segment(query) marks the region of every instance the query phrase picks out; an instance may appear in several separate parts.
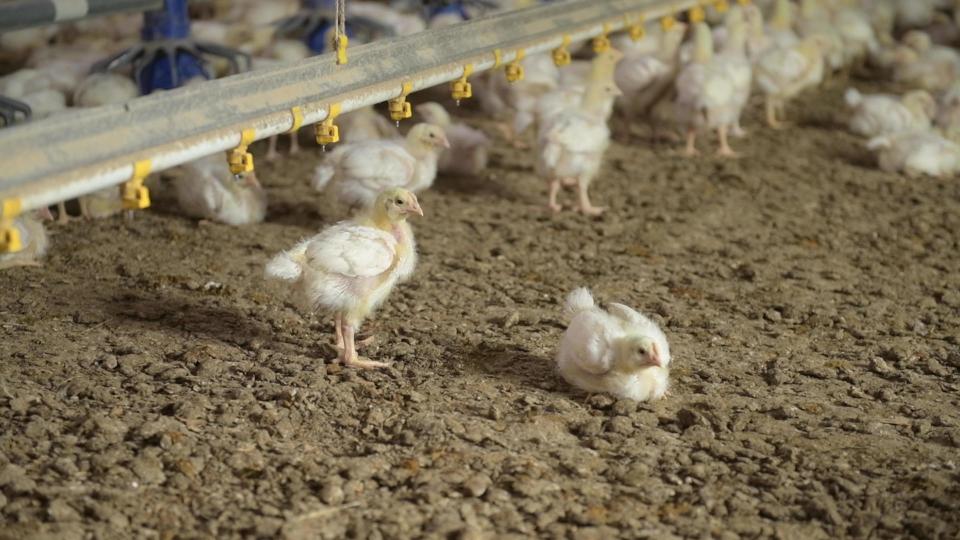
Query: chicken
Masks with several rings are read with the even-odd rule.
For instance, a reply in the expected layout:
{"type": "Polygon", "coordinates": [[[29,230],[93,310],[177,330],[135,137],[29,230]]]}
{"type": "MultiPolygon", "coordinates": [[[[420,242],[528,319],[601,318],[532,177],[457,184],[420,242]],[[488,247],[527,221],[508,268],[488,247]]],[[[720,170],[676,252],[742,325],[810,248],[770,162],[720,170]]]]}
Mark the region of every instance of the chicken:
{"type": "Polygon", "coordinates": [[[746,44],[747,32],[746,21],[738,6],[730,9],[730,14],[727,19],[727,37],[716,58],[733,82],[734,88],[733,106],[737,111],[731,130],[732,134],[739,137],[747,135],[740,125],[740,117],[749,100],[753,84],[753,71],[752,64],[747,55],[746,44]]]}
{"type": "Polygon", "coordinates": [[[93,107],[114,104],[124,103],[139,96],[140,92],[136,84],[127,77],[111,73],[94,73],[83,80],[73,93],[73,104],[77,107],[93,107]]]}
{"type": "Polygon", "coordinates": [[[890,172],[902,172],[912,178],[927,175],[935,177],[949,177],[960,173],[960,144],[946,139],[936,131],[923,131],[907,132],[873,138],[869,141],[868,148],[878,154],[878,164],[882,170],[890,172]]]}
{"type": "Polygon", "coordinates": [[[19,216],[13,220],[13,226],[19,233],[22,250],[11,253],[0,253],[0,270],[21,266],[40,266],[40,261],[47,252],[49,242],[47,234],[42,221],[53,219],[50,211],[45,207],[36,211],[19,216]]]}
{"type": "Polygon", "coordinates": [[[178,167],[173,171],[173,183],[179,205],[184,214],[191,217],[219,222],[231,225],[241,225],[261,222],[265,219],[267,204],[266,192],[259,183],[255,172],[244,173],[238,177],[231,173],[225,157],[221,154],[213,154],[178,167]]]}
{"type": "Polygon", "coordinates": [[[822,52],[825,62],[825,66],[832,72],[842,71],[845,67],[845,56],[843,36],[832,20],[832,14],[820,0],[802,0],[800,6],[800,15],[797,25],[799,35],[803,37],[818,35],[823,37],[825,46],[822,52]]]}
{"type": "Polygon", "coordinates": [[[431,124],[421,123],[412,127],[405,138],[389,140],[372,140],[339,145],[315,171],[312,185],[318,190],[329,188],[340,203],[350,207],[366,207],[373,203],[380,192],[391,187],[402,187],[416,193],[431,187],[435,179],[440,149],[451,147],[442,128],[431,124]]]}
{"type": "Polygon", "coordinates": [[[660,32],[659,47],[650,53],[626,56],[617,65],[614,76],[616,85],[624,95],[619,100],[627,120],[627,126],[641,116],[647,116],[651,109],[670,89],[679,67],[678,51],[686,30],[686,24],[677,23],[671,28],[660,32]]]}
{"type": "Polygon", "coordinates": [[[501,121],[498,127],[503,133],[505,138],[517,147],[525,147],[519,138],[535,121],[537,104],[541,97],[559,85],[559,72],[550,54],[533,54],[520,61],[524,71],[524,78],[512,83],[508,82],[502,70],[492,70],[483,76],[477,78],[474,94],[478,96],[484,111],[501,121]],[[502,120],[512,116],[512,123],[502,123],[502,120]]]}
{"type": "MultiPolygon", "coordinates": [[[[73,96],[73,103],[78,107],[93,107],[124,103],[139,96],[140,92],[135,83],[125,76],[109,73],[94,73],[87,77],[76,89],[73,96]]],[[[116,214],[122,211],[123,207],[121,196],[121,190],[117,187],[108,187],[83,196],[78,199],[80,208],[81,216],[85,218],[105,218],[116,214]]],[[[58,222],[65,223],[71,219],[66,212],[65,205],[61,201],[58,205],[58,222]]]]}
{"type": "Polygon", "coordinates": [[[832,17],[833,24],[839,33],[842,40],[843,63],[845,67],[862,65],[867,58],[879,48],[879,42],[869,17],[865,12],[853,6],[849,0],[842,0],[837,5],[832,17]]]}
{"type": "Polygon", "coordinates": [[[885,135],[891,135],[906,131],[926,130],[930,125],[930,121],[936,111],[936,102],[928,92],[921,90],[910,92],[901,97],[881,94],[864,95],[854,88],[849,88],[845,94],[845,101],[854,113],[849,123],[850,130],[854,133],[870,138],[885,135]]]}
{"type": "Polygon", "coordinates": [[[626,305],[615,303],[608,304],[606,311],[597,306],[588,289],[580,288],[571,292],[566,299],[565,310],[570,322],[562,338],[556,360],[559,373],[567,382],[588,392],[605,392],[620,397],[640,401],[660,399],[667,393],[669,382],[670,349],[664,333],[654,322],[626,305]]]}
{"type": "Polygon", "coordinates": [[[491,142],[485,133],[462,122],[454,122],[444,107],[437,102],[429,102],[418,105],[417,111],[426,122],[442,127],[451,147],[442,151],[438,160],[438,168],[439,172],[471,175],[477,175],[486,168],[491,142]]]}
{"type": "MultiPolygon", "coordinates": [[[[718,155],[729,156],[736,155],[729,146],[727,136],[729,129],[737,123],[745,99],[737,95],[737,85],[733,73],[739,60],[732,57],[725,58],[714,56],[712,48],[712,37],[708,26],[704,23],[697,23],[694,27],[695,48],[693,61],[681,70],[676,80],[676,96],[675,115],[686,131],[686,155],[695,155],[697,151],[695,145],[698,129],[716,129],[719,137],[718,155]]],[[[742,43],[742,27],[736,27],[729,41],[742,43]]]]}
{"type": "Polygon", "coordinates": [[[623,55],[613,48],[597,55],[594,60],[592,73],[582,100],[576,108],[563,115],[558,116],[539,130],[536,169],[539,176],[549,182],[549,208],[555,212],[562,210],[556,199],[562,184],[576,185],[578,190],[578,210],[588,215],[599,215],[604,209],[593,206],[589,199],[588,187],[599,170],[603,156],[609,144],[610,132],[605,116],[612,106],[613,101],[620,93],[613,80],[614,68],[623,55]]]}
{"type": "Polygon", "coordinates": [[[943,133],[945,137],[955,142],[960,142],[960,80],[941,96],[935,120],[936,125],[943,133]]]}
{"type": "Polygon", "coordinates": [[[406,219],[413,215],[424,216],[418,201],[413,192],[400,188],[389,188],[379,193],[372,207],[354,219],[338,223],[273,258],[266,266],[266,276],[292,282],[306,310],[332,313],[335,319],[336,343],[339,353],[337,360],[347,365],[363,368],[385,367],[389,364],[359,358],[356,349],[355,334],[363,320],[385,300],[395,285],[408,279],[415,269],[416,253],[413,232],[406,219]]]}
{"type": "Polygon", "coordinates": [[[936,12],[936,0],[896,0],[896,25],[898,29],[905,30],[914,29],[927,26],[931,23],[936,12]]]}
{"type": "Polygon", "coordinates": [[[774,128],[780,128],[782,124],[778,118],[783,116],[784,107],[786,102],[807,88],[818,86],[822,82],[824,73],[824,59],[821,51],[828,44],[822,35],[812,35],[805,38],[796,45],[785,47],[773,47],[764,52],[758,59],[754,67],[754,74],[757,85],[766,96],[766,118],[768,125],[774,128]]]}
{"type": "Polygon", "coordinates": [[[774,10],[771,18],[766,28],[766,33],[770,39],[772,46],[783,47],[790,47],[795,45],[799,42],[799,38],[793,29],[793,5],[787,0],[776,0],[774,4],[774,10]]]}
{"type": "Polygon", "coordinates": [[[400,136],[395,124],[379,113],[371,106],[358,109],[342,115],[337,119],[340,129],[340,142],[345,143],[394,138],[400,136]]]}
{"type": "Polygon", "coordinates": [[[910,31],[905,34],[902,40],[903,44],[895,50],[893,63],[894,71],[893,75],[894,81],[933,92],[941,92],[950,87],[956,80],[960,79],[960,53],[950,48],[932,44],[930,38],[926,33],[919,31],[910,31]]]}

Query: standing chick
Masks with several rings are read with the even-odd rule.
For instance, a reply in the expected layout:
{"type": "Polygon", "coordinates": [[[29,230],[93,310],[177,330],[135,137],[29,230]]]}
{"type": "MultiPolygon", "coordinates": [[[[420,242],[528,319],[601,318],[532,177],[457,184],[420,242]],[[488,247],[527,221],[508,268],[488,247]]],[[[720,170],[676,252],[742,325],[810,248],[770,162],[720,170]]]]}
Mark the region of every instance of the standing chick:
{"type": "Polygon", "coordinates": [[[867,137],[874,137],[908,131],[926,130],[930,125],[930,121],[936,110],[936,102],[928,92],[920,90],[910,92],[901,97],[881,94],[864,95],[854,88],[849,88],[845,94],[845,101],[854,113],[849,124],[850,130],[854,133],[867,137]]]}
{"type": "Polygon", "coordinates": [[[571,384],[589,392],[606,392],[620,397],[641,401],[660,399],[667,392],[669,381],[670,350],[665,335],[654,322],[627,306],[616,303],[609,304],[606,311],[599,309],[588,289],[580,288],[569,293],[564,309],[571,320],[562,339],[556,361],[561,376],[571,384]]]}
{"type": "Polygon", "coordinates": [[[196,218],[215,221],[231,225],[239,225],[262,222],[265,218],[267,205],[266,193],[258,181],[255,172],[246,173],[238,178],[232,174],[222,154],[213,154],[181,166],[174,170],[174,186],[180,207],[185,215],[196,218]]]}
{"type": "Polygon", "coordinates": [[[366,207],[372,204],[380,192],[390,187],[402,187],[414,192],[419,192],[432,186],[436,176],[438,159],[441,149],[451,147],[443,129],[431,124],[422,123],[413,126],[404,139],[362,141],[338,146],[315,171],[312,185],[319,190],[324,190],[332,181],[333,194],[341,204],[352,207],[366,207]]]}
{"type": "Polygon", "coordinates": [[[462,122],[453,122],[449,114],[443,106],[435,102],[428,102],[418,106],[417,110],[427,123],[443,127],[451,148],[442,150],[438,162],[438,168],[440,172],[470,175],[477,175],[487,167],[488,155],[491,142],[483,132],[462,122]]]}
{"type": "Polygon", "coordinates": [[[604,153],[609,145],[610,133],[606,118],[614,100],[620,93],[613,80],[615,66],[623,55],[613,48],[595,57],[587,87],[579,106],[566,114],[556,117],[547,125],[541,127],[538,139],[538,148],[536,168],[538,175],[549,181],[549,208],[555,212],[562,210],[556,199],[562,183],[574,184],[578,187],[579,210],[588,215],[598,215],[603,212],[603,208],[593,206],[589,199],[588,190],[589,185],[599,170],[604,153]]]}
{"type": "MultiPolygon", "coordinates": [[[[686,155],[698,154],[695,145],[698,129],[716,129],[719,137],[718,155],[727,156],[736,156],[735,152],[728,146],[727,131],[738,123],[740,112],[746,100],[737,95],[737,85],[733,77],[735,64],[730,57],[723,58],[713,56],[712,37],[708,26],[704,23],[697,23],[694,28],[695,49],[693,61],[682,69],[676,80],[677,93],[676,106],[676,116],[686,128],[686,155]]],[[[730,35],[730,42],[738,38],[734,35],[730,35]]]]}
{"type": "Polygon", "coordinates": [[[781,128],[782,124],[778,118],[784,115],[783,111],[786,102],[807,88],[818,86],[822,82],[824,74],[824,59],[822,51],[828,44],[823,35],[810,35],[794,46],[775,46],[762,53],[754,67],[754,74],[757,85],[766,97],[766,119],[769,126],[775,128],[781,128]]]}
{"type": "Polygon", "coordinates": [[[397,283],[404,281],[412,275],[416,261],[414,236],[406,219],[412,215],[423,215],[416,196],[410,191],[400,188],[389,188],[378,195],[374,204],[364,213],[356,218],[333,225],[313,237],[274,257],[266,266],[266,276],[293,282],[306,309],[332,313],[335,319],[336,345],[340,352],[337,360],[347,365],[363,368],[385,367],[389,364],[359,358],[356,350],[355,335],[364,319],[383,302],[397,283]]]}
{"type": "Polygon", "coordinates": [[[48,237],[42,221],[52,219],[52,213],[45,207],[30,213],[24,214],[13,220],[13,225],[19,232],[22,249],[16,252],[0,254],[0,270],[21,266],[40,266],[40,260],[46,254],[49,243],[48,237]]]}

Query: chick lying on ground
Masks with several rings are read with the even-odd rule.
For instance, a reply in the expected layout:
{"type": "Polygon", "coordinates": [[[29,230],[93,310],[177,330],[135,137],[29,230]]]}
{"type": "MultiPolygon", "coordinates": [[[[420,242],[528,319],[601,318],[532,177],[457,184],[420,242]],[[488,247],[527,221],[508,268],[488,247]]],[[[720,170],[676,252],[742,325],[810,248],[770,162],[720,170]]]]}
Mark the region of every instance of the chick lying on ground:
{"type": "Polygon", "coordinates": [[[318,190],[330,189],[340,204],[355,208],[369,207],[383,190],[393,187],[401,187],[416,193],[431,187],[435,179],[439,154],[442,149],[451,147],[443,129],[438,126],[424,123],[413,126],[404,139],[372,140],[340,145],[328,155],[324,163],[315,168],[313,187],[318,190]]]}
{"type": "Polygon", "coordinates": [[[589,392],[606,392],[620,397],[641,401],[659,399],[667,392],[669,380],[670,349],[664,334],[654,322],[627,306],[615,303],[609,304],[606,312],[597,306],[590,292],[583,287],[570,292],[566,300],[565,309],[570,321],[562,340],[556,360],[560,375],[571,384],[589,392]]]}
{"type": "Polygon", "coordinates": [[[416,261],[415,243],[412,230],[406,220],[411,215],[423,215],[416,196],[404,188],[389,188],[379,194],[372,206],[356,218],[336,224],[273,258],[266,266],[266,276],[293,282],[305,309],[332,313],[335,319],[336,345],[340,353],[337,360],[347,365],[363,368],[386,367],[386,363],[361,359],[356,352],[355,334],[363,320],[384,301],[396,284],[412,276],[416,261]]]}
{"type": "Polygon", "coordinates": [[[944,137],[935,131],[926,131],[908,132],[873,138],[868,144],[868,148],[878,153],[878,165],[882,170],[890,172],[902,172],[913,178],[925,175],[936,177],[948,177],[952,175],[960,174],[960,145],[944,137]]]}
{"type": "Polygon", "coordinates": [[[450,148],[442,150],[438,160],[438,171],[470,175],[477,175],[486,168],[491,141],[483,132],[461,122],[454,122],[447,111],[441,104],[434,102],[429,102],[418,105],[417,111],[428,123],[442,127],[448,140],[450,148]]]}
{"type": "Polygon", "coordinates": [[[910,92],[901,97],[882,94],[865,95],[851,87],[845,94],[845,101],[854,113],[849,123],[850,130],[854,133],[867,137],[874,137],[893,134],[905,131],[927,130],[936,111],[936,102],[928,92],[921,90],[910,92]]]}
{"type": "Polygon", "coordinates": [[[20,266],[40,266],[40,260],[46,254],[49,242],[42,220],[50,220],[54,217],[46,207],[45,207],[39,210],[22,215],[13,220],[13,227],[18,231],[22,248],[19,252],[7,253],[0,253],[0,270],[20,266]]]}
{"type": "Polygon", "coordinates": [[[253,171],[243,174],[239,178],[232,174],[223,155],[218,153],[191,162],[174,169],[173,176],[174,186],[180,207],[185,215],[196,218],[215,221],[231,225],[239,225],[262,222],[266,216],[267,201],[266,194],[253,171]]]}

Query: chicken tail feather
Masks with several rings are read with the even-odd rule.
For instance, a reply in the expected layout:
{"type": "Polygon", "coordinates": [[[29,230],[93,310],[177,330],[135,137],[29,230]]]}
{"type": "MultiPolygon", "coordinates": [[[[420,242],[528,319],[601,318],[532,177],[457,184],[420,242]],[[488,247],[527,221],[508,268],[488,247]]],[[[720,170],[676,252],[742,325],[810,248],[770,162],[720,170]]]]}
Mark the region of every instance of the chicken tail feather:
{"type": "Polygon", "coordinates": [[[307,242],[303,242],[290,250],[281,253],[277,255],[267,263],[265,270],[266,277],[271,278],[292,281],[299,279],[302,274],[307,242]]]}
{"type": "Polygon", "coordinates": [[[572,317],[581,312],[595,308],[595,302],[593,297],[588,289],[582,287],[573,290],[568,295],[565,302],[565,311],[568,316],[572,317]]]}

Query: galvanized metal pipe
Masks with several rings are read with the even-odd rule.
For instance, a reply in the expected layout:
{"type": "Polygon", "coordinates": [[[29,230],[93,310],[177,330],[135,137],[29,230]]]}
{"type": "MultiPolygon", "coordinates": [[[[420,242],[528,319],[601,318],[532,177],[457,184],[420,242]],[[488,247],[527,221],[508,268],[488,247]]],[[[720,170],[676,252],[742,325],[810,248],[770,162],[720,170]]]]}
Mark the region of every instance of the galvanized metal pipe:
{"type": "Polygon", "coordinates": [[[163,0],[16,0],[18,1],[0,3],[0,33],[32,27],[81,19],[89,17],[125,12],[139,12],[161,8],[163,0]]]}
{"type": "Polygon", "coordinates": [[[518,49],[530,54],[552,50],[561,45],[566,35],[575,41],[626,28],[627,18],[651,21],[699,5],[699,0],[582,0],[535,7],[351,48],[349,64],[336,66],[332,54],[311,58],[291,65],[241,74],[188,87],[138,98],[126,104],[79,111],[0,131],[0,199],[19,198],[25,210],[46,206],[129,181],[136,161],[149,159],[155,172],[215,153],[239,146],[241,129],[255,128],[257,140],[288,131],[293,123],[292,107],[301,107],[304,126],[326,119],[329,104],[339,103],[343,113],[400,96],[403,83],[412,83],[413,92],[459,78],[468,62],[476,72],[492,68],[498,50],[503,65],[515,59],[518,49]]]}

